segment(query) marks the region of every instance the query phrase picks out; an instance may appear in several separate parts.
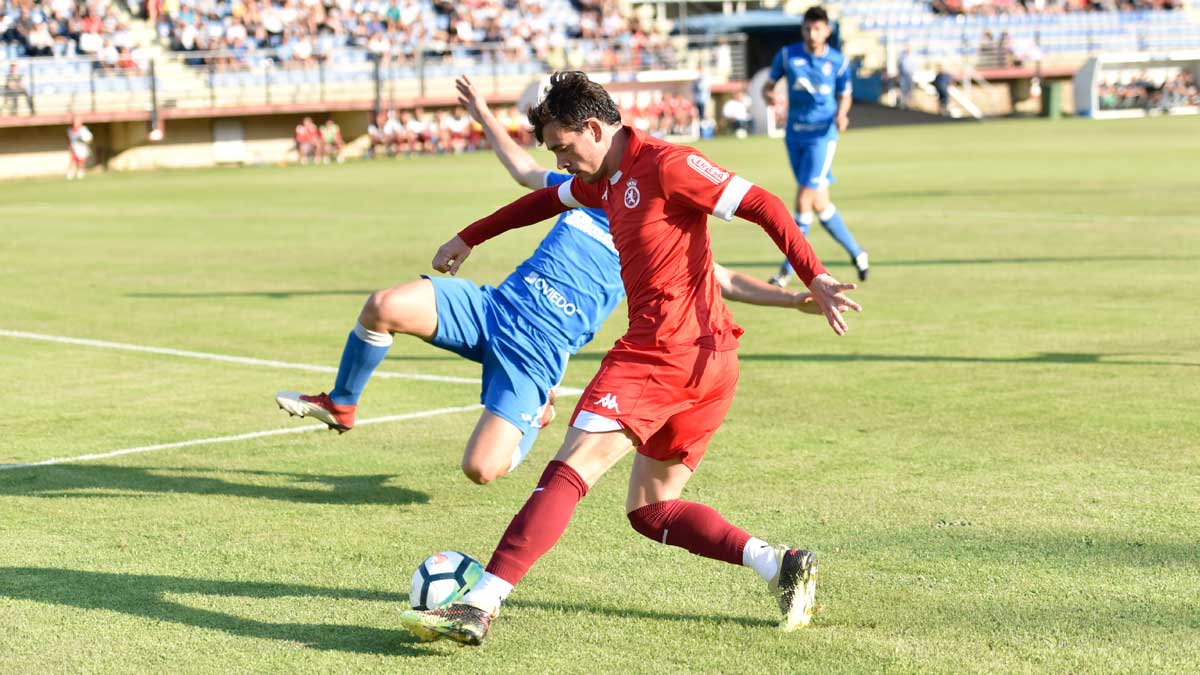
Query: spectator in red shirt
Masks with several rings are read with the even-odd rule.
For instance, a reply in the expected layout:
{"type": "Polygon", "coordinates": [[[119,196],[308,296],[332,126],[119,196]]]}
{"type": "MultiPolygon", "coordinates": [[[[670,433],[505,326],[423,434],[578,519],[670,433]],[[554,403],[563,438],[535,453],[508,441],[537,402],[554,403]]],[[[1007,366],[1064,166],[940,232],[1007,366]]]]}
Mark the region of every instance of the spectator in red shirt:
{"type": "Polygon", "coordinates": [[[794,224],[788,208],[779,198],[716,165],[695,150],[655,139],[621,123],[619,111],[607,92],[581,72],[555,73],[546,97],[529,115],[536,135],[555,154],[559,168],[575,176],[570,181],[533,192],[463,230],[439,249],[432,261],[436,270],[455,274],[475,246],[507,230],[539,222],[573,207],[603,208],[609,218],[612,241],[619,254],[629,313],[629,329],[608,354],[577,405],[564,443],[543,474],[535,491],[507,528],[480,581],[458,602],[441,609],[403,612],[402,625],[423,639],[448,638],[464,644],[480,645],[509,592],[562,535],[578,503],[605,472],[636,447],[626,506],[630,526],[647,538],[706,557],[753,568],[776,596],[784,616],[781,627],[790,630],[809,623],[813,607],[817,569],[815,556],[807,551],[770,545],[728,522],[710,506],[678,499],[730,406],[738,375],[736,348],[741,331],[724,305],[714,275],[707,223],[710,214],[729,220],[735,214],[759,224],[789,258],[838,336],[847,329],[841,308],[861,308],[842,293],[852,287],[830,277],[794,224]]]}

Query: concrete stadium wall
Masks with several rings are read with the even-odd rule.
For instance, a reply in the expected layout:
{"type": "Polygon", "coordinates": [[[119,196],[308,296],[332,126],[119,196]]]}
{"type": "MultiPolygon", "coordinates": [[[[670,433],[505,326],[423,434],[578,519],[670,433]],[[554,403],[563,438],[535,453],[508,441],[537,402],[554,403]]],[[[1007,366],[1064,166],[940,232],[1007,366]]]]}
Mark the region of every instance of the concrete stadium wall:
{"type": "MultiPolygon", "coordinates": [[[[118,171],[205,167],[220,164],[258,164],[297,161],[292,140],[294,127],[304,118],[304,113],[276,114],[166,120],[164,138],[159,141],[148,140],[149,126],[143,121],[87,122],[94,136],[92,167],[118,171]]],[[[67,166],[66,124],[0,128],[0,179],[64,174],[67,166]]],[[[340,126],[351,156],[360,155],[366,145],[367,111],[346,111],[311,115],[319,124],[331,116],[340,126]]]]}

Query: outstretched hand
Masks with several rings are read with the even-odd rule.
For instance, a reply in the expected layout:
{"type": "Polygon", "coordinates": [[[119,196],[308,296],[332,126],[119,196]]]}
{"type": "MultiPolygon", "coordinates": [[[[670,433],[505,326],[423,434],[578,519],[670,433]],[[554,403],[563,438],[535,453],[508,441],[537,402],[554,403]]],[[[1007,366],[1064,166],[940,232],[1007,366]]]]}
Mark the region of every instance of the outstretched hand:
{"type": "Polygon", "coordinates": [[[813,301],[820,307],[820,313],[824,314],[829,324],[836,334],[840,336],[845,334],[848,329],[848,325],[842,313],[848,309],[852,309],[857,312],[861,312],[862,308],[858,303],[846,296],[843,292],[855,289],[857,285],[840,283],[829,274],[822,274],[815,277],[809,285],[813,301]]]}
{"type": "MultiPolygon", "coordinates": [[[[823,315],[823,310],[810,292],[801,292],[796,294],[797,303],[796,308],[803,313],[815,315],[823,315]]],[[[857,289],[857,284],[851,283],[840,283],[836,287],[844,292],[857,289]]],[[[843,313],[850,310],[849,305],[843,304],[839,304],[837,309],[843,313]]]]}
{"type": "Polygon", "coordinates": [[[482,124],[482,117],[491,113],[486,100],[477,90],[467,75],[462,75],[454,81],[458,92],[458,102],[465,108],[472,119],[482,124]]]}
{"type": "Polygon", "coordinates": [[[439,247],[432,261],[432,267],[439,272],[456,275],[459,268],[471,252],[471,248],[457,235],[439,247]]]}

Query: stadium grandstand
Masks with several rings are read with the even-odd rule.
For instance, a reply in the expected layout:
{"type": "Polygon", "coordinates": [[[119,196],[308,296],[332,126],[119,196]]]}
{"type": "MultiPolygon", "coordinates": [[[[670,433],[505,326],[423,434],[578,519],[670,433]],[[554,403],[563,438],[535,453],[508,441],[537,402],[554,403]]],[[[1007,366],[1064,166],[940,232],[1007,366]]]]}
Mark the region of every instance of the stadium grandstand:
{"type": "MultiPolygon", "coordinates": [[[[725,96],[747,89],[778,47],[796,39],[805,2],[644,2],[636,0],[478,0],[458,4],[442,0],[327,0],[320,2],[253,0],[80,0],[1,0],[0,35],[6,78],[0,133],[6,136],[8,175],[57,171],[61,161],[48,159],[51,145],[60,155],[64,128],[75,115],[97,128],[95,161],[114,169],[280,161],[293,151],[292,128],[306,115],[337,119],[354,156],[369,150],[368,129],[381,113],[419,110],[428,126],[455,108],[454,76],[471,75],[500,105],[517,106],[550,71],[579,68],[606,79],[628,117],[640,127],[664,135],[692,137],[724,127],[718,111],[725,96]]],[[[827,5],[837,22],[836,41],[856,64],[856,99],[939,112],[934,76],[948,70],[952,81],[947,115],[979,117],[1024,111],[1125,110],[1192,106],[1196,61],[1176,53],[1200,47],[1200,21],[1177,0],[1091,1],[1081,0],[838,0],[827,5]],[[1130,57],[1089,84],[1098,103],[1072,106],[1071,80],[1090,59],[1117,54],[1173,55],[1165,65],[1141,67],[1130,57]]],[[[758,130],[771,129],[775,118],[757,101],[758,130]]]]}

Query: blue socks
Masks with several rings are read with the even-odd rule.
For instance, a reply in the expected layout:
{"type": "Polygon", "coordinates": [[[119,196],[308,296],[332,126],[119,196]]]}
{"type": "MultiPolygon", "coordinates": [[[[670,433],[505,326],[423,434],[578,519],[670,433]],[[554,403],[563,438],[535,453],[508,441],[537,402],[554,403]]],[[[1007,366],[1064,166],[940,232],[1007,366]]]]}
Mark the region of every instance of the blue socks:
{"type": "Polygon", "coordinates": [[[826,209],[818,214],[818,218],[825,229],[849,254],[851,258],[855,258],[862,253],[862,249],[849,231],[836,207],[831,203],[826,209]]]}
{"type": "MultiPolygon", "coordinates": [[[[862,249],[849,231],[835,205],[831,203],[817,217],[826,231],[849,253],[852,260],[862,253],[862,249]]],[[[794,214],[795,222],[806,238],[814,218],[812,212],[794,214]]],[[[781,276],[787,277],[794,273],[789,263],[785,260],[778,269],[781,276]]]]}
{"type": "Polygon", "coordinates": [[[513,456],[509,469],[510,472],[520,465],[529,454],[539,434],[539,429],[529,429],[524,433],[513,456]]]}
{"type": "Polygon", "coordinates": [[[349,334],[344,349],[333,389],[330,393],[330,399],[337,405],[356,405],[372,373],[385,357],[393,341],[391,334],[372,331],[367,329],[360,323],[356,323],[354,330],[349,334]]]}

